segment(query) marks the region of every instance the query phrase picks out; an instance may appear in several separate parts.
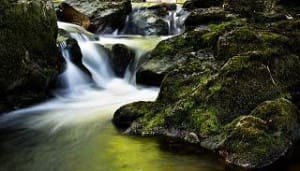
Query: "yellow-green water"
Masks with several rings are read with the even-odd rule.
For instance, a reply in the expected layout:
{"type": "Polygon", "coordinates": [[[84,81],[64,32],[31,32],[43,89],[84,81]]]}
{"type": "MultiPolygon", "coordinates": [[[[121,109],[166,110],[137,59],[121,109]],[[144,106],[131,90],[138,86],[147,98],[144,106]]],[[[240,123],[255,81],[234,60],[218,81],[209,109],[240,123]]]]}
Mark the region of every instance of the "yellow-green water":
{"type": "Polygon", "coordinates": [[[20,171],[51,171],[49,170],[62,171],[182,171],[186,170],[191,171],[195,171],[199,170],[204,171],[224,170],[224,165],[215,157],[210,153],[200,151],[197,155],[183,150],[166,145],[156,138],[143,138],[124,135],[114,128],[108,117],[104,121],[102,120],[99,124],[95,123],[89,123],[89,125],[82,125],[78,127],[70,127],[52,134],[48,134],[46,130],[40,130],[37,132],[30,130],[23,131],[7,137],[1,139],[0,170],[7,171],[13,170],[20,171]]]}

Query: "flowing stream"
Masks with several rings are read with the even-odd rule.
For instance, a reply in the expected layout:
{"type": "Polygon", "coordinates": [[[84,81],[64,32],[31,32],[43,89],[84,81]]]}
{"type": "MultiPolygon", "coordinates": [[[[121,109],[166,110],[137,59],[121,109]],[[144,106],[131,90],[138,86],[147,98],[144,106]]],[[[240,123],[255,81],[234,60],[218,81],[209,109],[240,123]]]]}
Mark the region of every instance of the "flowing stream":
{"type": "MultiPolygon", "coordinates": [[[[29,108],[19,110],[6,114],[0,118],[0,171],[124,171],[180,171],[184,170],[193,171],[199,170],[204,171],[226,170],[226,165],[214,155],[204,150],[187,149],[176,145],[166,145],[163,140],[155,138],[146,138],[126,136],[114,128],[111,121],[114,111],[123,105],[137,101],[154,101],[158,94],[160,88],[139,86],[135,84],[135,71],[143,55],[151,50],[161,41],[169,36],[149,36],[145,37],[137,35],[116,35],[118,34],[96,36],[73,24],[58,22],[58,26],[70,33],[73,38],[77,40],[83,55],[82,64],[91,72],[91,77],[72,62],[72,57],[65,43],[59,45],[66,63],[66,68],[59,78],[65,86],[53,93],[56,97],[48,101],[29,108]],[[124,78],[117,78],[114,73],[109,63],[109,59],[104,47],[108,48],[117,43],[121,43],[135,50],[136,54],[135,61],[128,68],[135,68],[132,70],[128,69],[124,78]]],[[[178,28],[174,20],[170,20],[170,32],[178,35],[182,28],[178,28]]],[[[174,13],[170,13],[170,18],[174,18],[174,13]]]]}

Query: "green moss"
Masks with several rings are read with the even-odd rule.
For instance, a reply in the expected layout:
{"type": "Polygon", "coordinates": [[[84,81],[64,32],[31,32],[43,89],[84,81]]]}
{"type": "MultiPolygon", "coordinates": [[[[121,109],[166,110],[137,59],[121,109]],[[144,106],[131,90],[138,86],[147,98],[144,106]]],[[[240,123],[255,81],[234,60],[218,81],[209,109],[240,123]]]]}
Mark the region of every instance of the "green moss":
{"type": "Polygon", "coordinates": [[[299,137],[298,131],[296,131],[299,127],[298,120],[298,111],[292,103],[284,99],[275,99],[277,100],[264,102],[252,111],[250,115],[240,117],[225,126],[225,133],[227,134],[223,146],[228,153],[226,157],[230,162],[246,167],[261,167],[266,165],[282,156],[289,147],[291,141],[299,137]]]}
{"type": "Polygon", "coordinates": [[[212,135],[216,135],[220,130],[220,124],[217,117],[216,116],[217,111],[213,108],[210,108],[205,110],[196,107],[191,113],[190,117],[188,121],[190,121],[189,125],[188,123],[190,129],[193,130],[199,134],[203,137],[207,137],[212,135]]]}
{"type": "Polygon", "coordinates": [[[296,107],[289,101],[285,99],[281,98],[282,99],[277,99],[273,101],[267,101],[259,105],[256,109],[251,112],[251,115],[261,118],[267,122],[268,128],[267,132],[271,132],[274,133],[282,135],[280,136],[285,136],[290,138],[293,139],[297,136],[297,132],[294,131],[299,128],[298,127],[298,112],[296,107]]]}

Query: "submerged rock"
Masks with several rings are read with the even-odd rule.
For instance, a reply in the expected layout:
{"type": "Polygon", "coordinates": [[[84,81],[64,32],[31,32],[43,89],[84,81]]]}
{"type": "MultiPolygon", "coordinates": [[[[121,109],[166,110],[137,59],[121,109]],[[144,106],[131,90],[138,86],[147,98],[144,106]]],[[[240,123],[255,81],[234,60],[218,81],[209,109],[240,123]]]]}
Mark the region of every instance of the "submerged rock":
{"type": "Polygon", "coordinates": [[[0,104],[4,106],[0,109],[0,113],[15,108],[26,106],[46,98],[46,91],[50,81],[62,68],[63,60],[60,56],[56,44],[57,30],[58,32],[56,16],[51,1],[38,0],[34,1],[29,0],[17,1],[1,0],[0,15],[0,64],[1,66],[0,71],[1,97],[0,104]]]}
{"type": "Polygon", "coordinates": [[[61,20],[67,19],[67,21],[72,23],[79,24],[82,26],[86,26],[90,31],[97,32],[113,32],[114,30],[122,28],[125,24],[126,16],[130,13],[132,9],[130,0],[121,0],[107,1],[101,0],[97,1],[91,0],[65,0],[61,5],[58,13],[63,15],[59,15],[61,20]]]}

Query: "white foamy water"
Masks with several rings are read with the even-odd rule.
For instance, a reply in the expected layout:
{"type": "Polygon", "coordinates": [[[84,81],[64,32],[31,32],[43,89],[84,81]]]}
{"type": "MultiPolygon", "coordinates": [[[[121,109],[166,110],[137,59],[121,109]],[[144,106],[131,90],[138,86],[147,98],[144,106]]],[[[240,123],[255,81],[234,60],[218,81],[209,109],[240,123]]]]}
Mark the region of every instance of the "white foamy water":
{"type": "Polygon", "coordinates": [[[162,40],[167,37],[151,37],[147,38],[135,36],[128,37],[124,36],[120,37],[100,37],[99,41],[96,36],[86,31],[82,28],[76,25],[66,23],[58,22],[59,28],[63,29],[70,33],[71,37],[77,40],[83,56],[82,62],[91,74],[91,78],[77,66],[72,62],[69,50],[65,44],[61,44],[60,47],[66,63],[66,70],[60,76],[65,87],[55,92],[55,98],[48,101],[32,107],[11,112],[0,118],[0,127],[14,127],[38,129],[43,128],[47,128],[51,132],[56,132],[62,128],[80,124],[87,124],[103,117],[107,117],[111,118],[115,110],[126,104],[137,101],[154,101],[158,94],[159,88],[154,88],[135,86],[130,78],[134,77],[135,71],[127,71],[125,78],[117,78],[114,73],[109,63],[109,58],[104,46],[109,47],[114,44],[118,43],[122,43],[135,50],[136,54],[135,61],[131,64],[136,64],[144,53],[152,49],[162,40]]]}

